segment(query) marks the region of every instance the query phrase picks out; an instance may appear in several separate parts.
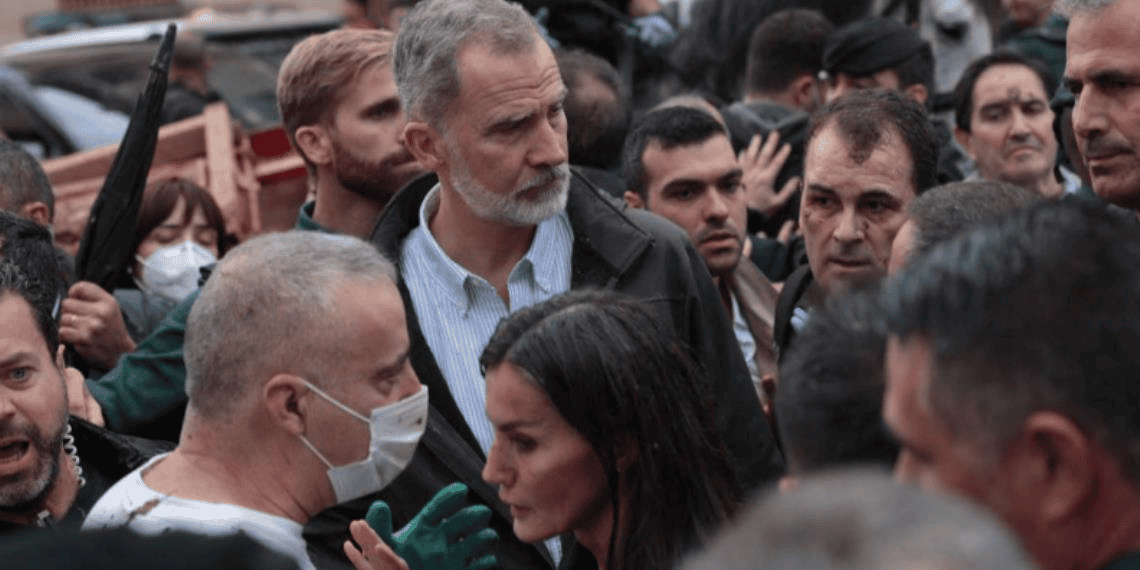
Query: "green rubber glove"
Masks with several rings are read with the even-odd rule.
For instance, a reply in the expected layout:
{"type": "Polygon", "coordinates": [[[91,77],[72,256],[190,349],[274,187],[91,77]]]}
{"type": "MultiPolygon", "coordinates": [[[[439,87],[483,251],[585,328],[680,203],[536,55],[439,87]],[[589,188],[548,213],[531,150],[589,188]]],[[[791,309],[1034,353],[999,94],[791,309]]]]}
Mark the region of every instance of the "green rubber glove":
{"type": "Polygon", "coordinates": [[[365,518],[369,525],[408,565],[409,570],[488,570],[498,564],[491,547],[498,538],[498,534],[487,526],[493,512],[485,505],[473,505],[461,508],[468,489],[463,483],[454,483],[439,491],[409,523],[399,537],[394,538],[390,508],[384,501],[377,501],[372,504],[365,518]]]}

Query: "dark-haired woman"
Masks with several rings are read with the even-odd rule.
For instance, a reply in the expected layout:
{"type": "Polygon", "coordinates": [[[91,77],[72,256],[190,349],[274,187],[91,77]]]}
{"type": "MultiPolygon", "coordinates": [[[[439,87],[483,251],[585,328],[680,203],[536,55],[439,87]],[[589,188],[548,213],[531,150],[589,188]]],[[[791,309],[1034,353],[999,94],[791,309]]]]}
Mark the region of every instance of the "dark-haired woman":
{"type": "Polygon", "coordinates": [[[486,375],[488,416],[495,427],[495,438],[482,477],[500,488],[500,497],[511,507],[514,531],[520,540],[534,542],[571,531],[604,570],[669,569],[728,517],[739,500],[739,491],[700,387],[705,383],[683,345],[638,301],[609,292],[574,292],[516,312],[499,326],[480,359],[486,375]]]}

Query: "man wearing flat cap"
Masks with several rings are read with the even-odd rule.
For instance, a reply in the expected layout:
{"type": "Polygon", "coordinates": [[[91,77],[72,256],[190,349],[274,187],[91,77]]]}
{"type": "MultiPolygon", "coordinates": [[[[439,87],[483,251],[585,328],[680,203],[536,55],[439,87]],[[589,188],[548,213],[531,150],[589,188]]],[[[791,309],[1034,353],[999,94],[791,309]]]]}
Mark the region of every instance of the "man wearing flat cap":
{"type": "Polygon", "coordinates": [[[930,44],[913,29],[895,20],[884,18],[863,18],[834,31],[827,40],[823,55],[823,75],[826,80],[825,101],[830,102],[855,90],[875,88],[896,89],[921,104],[925,104],[932,93],[934,62],[930,44]]]}

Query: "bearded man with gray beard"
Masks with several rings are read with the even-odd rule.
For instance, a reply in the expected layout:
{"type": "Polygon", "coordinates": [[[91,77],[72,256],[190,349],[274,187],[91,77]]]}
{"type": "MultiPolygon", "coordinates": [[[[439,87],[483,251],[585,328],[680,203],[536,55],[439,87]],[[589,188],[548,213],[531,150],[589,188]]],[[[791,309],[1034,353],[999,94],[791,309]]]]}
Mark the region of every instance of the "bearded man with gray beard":
{"type": "MultiPolygon", "coordinates": [[[[338,507],[336,517],[361,517],[372,499],[381,498],[391,504],[396,528],[404,524],[441,487],[460,480],[471,489],[467,500],[492,507],[491,526],[502,538],[495,553],[502,568],[550,568],[577,549],[564,539],[528,546],[514,538],[508,508],[479,476],[495,434],[484,413],[485,387],[477,358],[500,320],[515,311],[576,288],[616,289],[647,301],[691,348],[707,372],[706,393],[741,480],[749,490],[779,477],[784,465],[753,391],[746,364],[704,262],[682,230],[660,217],[616,203],[569,166],[563,101],[566,92],[557,63],[530,16],[520,6],[500,0],[430,0],[417,5],[402,23],[393,53],[396,82],[405,113],[404,144],[422,166],[438,175],[410,185],[391,199],[372,236],[373,243],[398,265],[411,341],[411,362],[430,394],[431,412],[428,429],[408,470],[381,494],[338,507]]],[[[343,527],[311,521],[307,529],[310,546],[320,541],[329,557],[336,557],[344,538],[343,527]]],[[[592,561],[576,556],[565,563],[592,561]]]]}

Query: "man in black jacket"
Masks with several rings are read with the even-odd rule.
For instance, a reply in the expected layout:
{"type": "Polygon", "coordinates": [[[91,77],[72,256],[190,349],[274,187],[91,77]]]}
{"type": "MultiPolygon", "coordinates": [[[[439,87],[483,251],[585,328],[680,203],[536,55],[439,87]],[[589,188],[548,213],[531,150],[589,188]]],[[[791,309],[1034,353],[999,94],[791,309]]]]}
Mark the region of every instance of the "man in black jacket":
{"type": "Polygon", "coordinates": [[[922,107],[894,90],[860,90],[824,106],[813,117],[808,133],[800,223],[804,236],[809,265],[798,268],[785,282],[776,306],[773,334],[781,360],[795,333],[805,325],[810,309],[826,298],[854,288],[875,283],[885,277],[893,240],[906,219],[909,205],[916,197],[935,184],[938,147],[935,131],[922,107]]]}
{"type": "MultiPolygon", "coordinates": [[[[480,476],[494,434],[483,412],[483,380],[476,360],[499,319],[516,309],[572,289],[591,287],[621,290],[650,302],[697,354],[708,373],[706,390],[744,486],[750,490],[780,475],[783,463],[753,392],[746,367],[728,321],[702,259],[682,232],[660,217],[620,206],[567,166],[566,124],[562,108],[564,88],[555,59],[525,11],[500,0],[435,0],[418,5],[403,22],[395,49],[396,80],[408,119],[404,142],[422,165],[438,174],[438,184],[427,178],[394,196],[373,233],[373,242],[392,259],[398,260],[412,344],[411,362],[429,391],[432,407],[426,432],[411,466],[379,496],[391,504],[397,526],[404,523],[442,486],[460,480],[471,488],[470,498],[493,508],[492,526],[503,537],[496,555],[503,568],[531,568],[590,561],[574,556],[559,556],[562,544],[526,546],[512,536],[508,509],[480,476]]],[[[321,527],[310,521],[308,540],[333,545],[344,528],[331,518],[324,540],[321,527]]],[[[343,504],[335,516],[353,516],[343,504]]],[[[368,507],[362,500],[357,517],[368,507]]]]}
{"type": "MultiPolygon", "coordinates": [[[[60,526],[78,528],[90,506],[117,480],[155,454],[169,450],[170,445],[116,434],[69,414],[69,408],[78,412],[98,410],[82,389],[82,377],[69,379],[59,353],[58,325],[52,311],[58,301],[56,258],[49,231],[44,227],[6,212],[0,212],[0,324],[0,437],[0,535],[30,528],[60,526]]],[[[96,412],[91,419],[102,419],[96,412]]]]}

